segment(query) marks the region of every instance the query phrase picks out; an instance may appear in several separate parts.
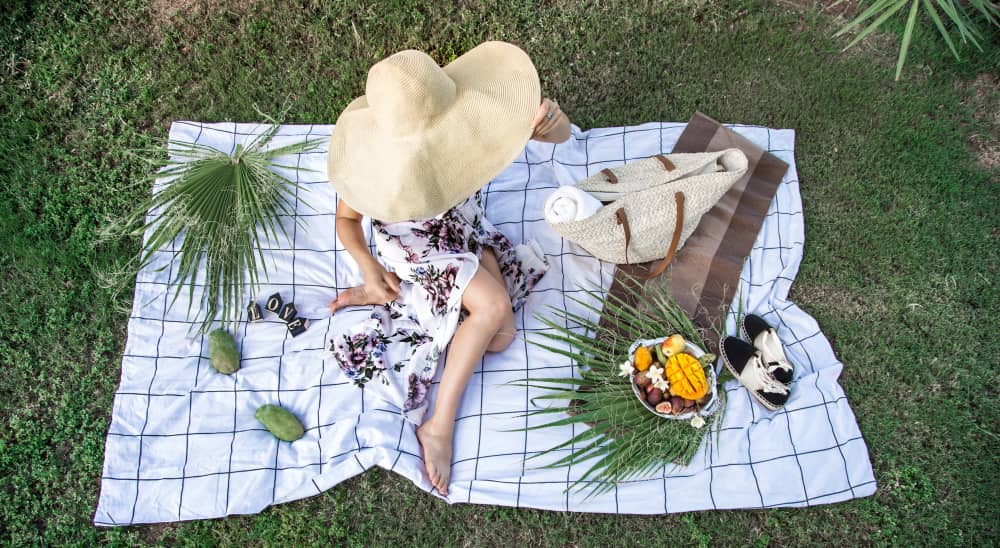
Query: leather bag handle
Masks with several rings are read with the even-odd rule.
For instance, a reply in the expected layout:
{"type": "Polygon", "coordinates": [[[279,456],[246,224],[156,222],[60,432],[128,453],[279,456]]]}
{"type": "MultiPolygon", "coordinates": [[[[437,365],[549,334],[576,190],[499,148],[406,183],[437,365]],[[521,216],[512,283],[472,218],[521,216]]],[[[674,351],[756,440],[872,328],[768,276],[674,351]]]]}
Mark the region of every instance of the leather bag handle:
{"type": "Polygon", "coordinates": [[[631,232],[627,216],[623,207],[617,210],[615,214],[617,223],[623,227],[625,239],[625,262],[628,263],[628,253],[631,237],[631,232]]]}
{"type": "MultiPolygon", "coordinates": [[[[644,279],[651,279],[657,277],[663,273],[675,255],[679,243],[680,237],[684,222],[683,217],[684,196],[682,192],[675,192],[676,212],[676,219],[673,233],[667,254],[652,270],[644,279]]],[[[631,239],[631,232],[629,222],[624,208],[619,208],[615,213],[617,224],[623,227],[625,239],[625,263],[628,263],[628,250],[631,239]]]]}
{"type": "Polygon", "coordinates": [[[666,171],[673,171],[676,167],[671,160],[662,154],[657,154],[659,155],[654,156],[663,166],[666,171]]]}
{"type": "Polygon", "coordinates": [[[660,276],[666,269],[676,253],[679,244],[681,233],[683,227],[684,207],[685,198],[682,192],[675,192],[676,212],[676,220],[674,230],[669,248],[667,254],[645,278],[650,279],[660,276]]]}
{"type": "MultiPolygon", "coordinates": [[[[672,161],[663,154],[659,154],[652,157],[660,162],[666,171],[672,171],[677,168],[672,161]]],[[[619,180],[610,168],[606,168],[599,171],[607,180],[611,184],[618,184],[619,180]]]]}
{"type": "MultiPolygon", "coordinates": [[[[659,276],[666,270],[676,253],[684,223],[684,206],[685,198],[682,192],[675,192],[676,212],[675,225],[670,244],[666,255],[652,270],[644,279],[651,279],[659,276]]],[[[628,250],[631,239],[631,232],[629,222],[624,208],[619,208],[615,213],[617,224],[623,226],[625,241],[625,262],[628,263],[628,250]]],[[[676,167],[671,160],[661,153],[654,156],[662,165],[666,171],[673,171],[676,167]]],[[[607,167],[599,172],[612,184],[618,184],[618,177],[607,167]]]]}

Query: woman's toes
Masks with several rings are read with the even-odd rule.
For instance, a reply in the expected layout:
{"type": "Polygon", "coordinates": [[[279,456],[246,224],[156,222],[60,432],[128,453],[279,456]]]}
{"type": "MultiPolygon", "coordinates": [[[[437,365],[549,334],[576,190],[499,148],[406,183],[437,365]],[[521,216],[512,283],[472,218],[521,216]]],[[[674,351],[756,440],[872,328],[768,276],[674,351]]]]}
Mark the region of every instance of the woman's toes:
{"type": "Polygon", "coordinates": [[[442,435],[434,433],[432,429],[425,424],[417,430],[417,436],[422,446],[425,468],[430,482],[442,495],[446,495],[450,476],[451,452],[451,444],[452,440],[450,432],[442,435]]]}
{"type": "Polygon", "coordinates": [[[439,472],[437,476],[437,481],[436,481],[438,489],[443,495],[447,495],[447,491],[449,486],[450,474],[450,470],[446,469],[439,469],[439,472]]]}

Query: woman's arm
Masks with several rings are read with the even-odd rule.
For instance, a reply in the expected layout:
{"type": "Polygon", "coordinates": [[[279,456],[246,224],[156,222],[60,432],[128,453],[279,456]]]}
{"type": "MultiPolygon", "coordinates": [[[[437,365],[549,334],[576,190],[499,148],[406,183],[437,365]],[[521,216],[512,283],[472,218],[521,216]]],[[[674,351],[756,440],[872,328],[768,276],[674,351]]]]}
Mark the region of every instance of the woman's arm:
{"type": "Polygon", "coordinates": [[[358,212],[349,206],[342,200],[338,200],[335,225],[337,235],[347,251],[356,262],[364,273],[376,267],[382,268],[380,264],[371,254],[365,238],[361,223],[363,216],[358,212]]]}
{"type": "Polygon", "coordinates": [[[336,215],[336,232],[341,242],[350,255],[358,264],[364,276],[365,284],[347,289],[340,293],[336,299],[329,304],[332,313],[345,306],[355,306],[371,304],[383,304],[396,299],[399,293],[399,278],[393,273],[387,271],[370,253],[361,224],[362,215],[346,204],[343,200],[339,200],[336,215]]]}
{"type": "Polygon", "coordinates": [[[533,130],[532,139],[542,142],[560,143],[568,139],[571,133],[570,122],[567,115],[560,110],[558,103],[546,97],[542,102],[531,123],[533,130]]]}

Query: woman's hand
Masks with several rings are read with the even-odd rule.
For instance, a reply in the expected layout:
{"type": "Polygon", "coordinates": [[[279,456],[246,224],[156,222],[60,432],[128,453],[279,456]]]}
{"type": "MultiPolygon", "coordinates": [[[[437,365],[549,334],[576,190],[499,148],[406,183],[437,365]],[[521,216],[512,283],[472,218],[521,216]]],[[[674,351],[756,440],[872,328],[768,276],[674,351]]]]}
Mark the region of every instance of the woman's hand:
{"type": "Polygon", "coordinates": [[[548,98],[544,98],[531,123],[533,131],[531,138],[542,142],[559,143],[568,139],[570,135],[570,122],[567,115],[560,109],[558,103],[548,98]]]}
{"type": "Polygon", "coordinates": [[[357,306],[379,304],[385,304],[394,300],[399,296],[400,288],[400,280],[396,274],[388,271],[377,262],[364,272],[365,284],[349,288],[340,293],[336,299],[331,302],[329,306],[331,313],[348,306],[357,306]]]}
{"type": "Polygon", "coordinates": [[[332,314],[345,306],[357,306],[375,304],[384,304],[394,300],[398,297],[400,289],[400,281],[396,274],[386,271],[384,267],[374,259],[369,250],[361,224],[362,215],[339,199],[336,216],[336,228],[338,237],[353,259],[357,262],[363,273],[365,281],[364,285],[349,288],[343,291],[328,305],[332,314]]]}

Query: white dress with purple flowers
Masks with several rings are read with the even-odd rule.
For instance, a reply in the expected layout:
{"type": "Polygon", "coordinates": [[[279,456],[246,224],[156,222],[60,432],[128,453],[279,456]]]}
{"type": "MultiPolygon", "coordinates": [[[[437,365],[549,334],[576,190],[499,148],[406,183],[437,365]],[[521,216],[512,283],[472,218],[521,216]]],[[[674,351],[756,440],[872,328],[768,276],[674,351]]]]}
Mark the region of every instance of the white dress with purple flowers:
{"type": "Polygon", "coordinates": [[[332,339],[330,349],[342,370],[356,383],[399,409],[407,419],[417,424],[421,423],[427,407],[426,397],[442,357],[462,317],[461,296],[479,267],[479,258],[485,246],[494,251],[515,311],[523,304],[531,290],[547,269],[547,261],[535,242],[515,246],[484,218],[481,193],[477,193],[448,212],[427,220],[390,223],[373,222],[375,243],[381,258],[402,282],[399,298],[394,302],[374,308],[369,320],[332,339]]]}

